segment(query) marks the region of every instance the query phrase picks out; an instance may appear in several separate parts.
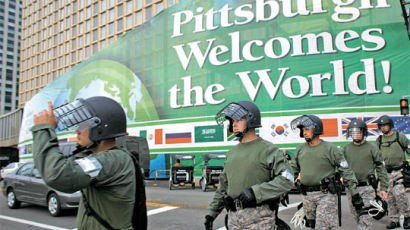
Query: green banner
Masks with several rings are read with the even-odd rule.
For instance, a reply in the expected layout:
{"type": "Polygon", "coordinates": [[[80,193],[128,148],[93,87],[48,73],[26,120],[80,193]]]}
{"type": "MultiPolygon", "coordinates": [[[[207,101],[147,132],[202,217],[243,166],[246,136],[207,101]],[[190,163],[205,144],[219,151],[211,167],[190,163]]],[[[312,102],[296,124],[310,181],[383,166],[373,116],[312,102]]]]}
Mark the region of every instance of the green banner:
{"type": "Polygon", "coordinates": [[[215,125],[211,125],[213,126],[199,126],[195,127],[195,142],[199,143],[200,142],[223,142],[224,140],[224,133],[223,126],[215,125]]]}
{"type": "Polygon", "coordinates": [[[28,102],[25,107],[20,142],[31,139],[32,116],[47,107],[47,101],[52,100],[55,107],[79,97],[86,98],[97,95],[108,96],[118,101],[125,109],[129,124],[145,125],[167,119],[168,124],[190,118],[197,119],[214,116],[223,106],[232,101],[245,100],[256,102],[264,116],[274,113],[278,116],[297,111],[318,111],[338,114],[337,109],[346,109],[374,112],[375,108],[389,108],[397,105],[400,97],[409,93],[410,77],[410,47],[399,1],[375,0],[348,1],[336,0],[331,1],[315,0],[302,1],[282,0],[258,0],[254,1],[240,0],[215,0],[203,1],[186,0],[164,10],[148,22],[128,33],[51,83],[28,102]]]}

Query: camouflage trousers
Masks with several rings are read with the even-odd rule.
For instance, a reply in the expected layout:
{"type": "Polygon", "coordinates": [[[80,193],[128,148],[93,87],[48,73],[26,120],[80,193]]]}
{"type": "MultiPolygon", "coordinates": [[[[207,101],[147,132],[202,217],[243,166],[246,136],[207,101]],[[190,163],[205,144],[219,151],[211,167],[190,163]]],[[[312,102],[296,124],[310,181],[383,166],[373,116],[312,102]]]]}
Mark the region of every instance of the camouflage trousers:
{"type": "Polygon", "coordinates": [[[303,207],[306,218],[310,220],[314,219],[316,220],[315,229],[327,230],[337,226],[338,222],[337,211],[337,195],[329,193],[324,193],[320,191],[315,192],[307,192],[307,195],[303,195],[303,207]]]}
{"type": "MultiPolygon", "coordinates": [[[[403,214],[405,218],[406,217],[410,217],[410,212],[407,195],[406,194],[406,190],[403,184],[399,183],[394,185],[394,183],[398,178],[402,177],[402,173],[399,169],[398,171],[392,171],[392,173],[389,173],[389,180],[388,197],[387,201],[388,205],[388,214],[392,222],[399,222],[400,213],[401,214],[403,214]]],[[[401,180],[398,181],[402,181],[402,178],[401,180]]]]}
{"type": "Polygon", "coordinates": [[[235,212],[230,211],[228,215],[228,228],[231,230],[258,229],[263,230],[271,230],[275,229],[275,213],[270,209],[268,205],[264,205],[253,208],[240,209],[235,212]]]}
{"type": "MultiPolygon", "coordinates": [[[[350,209],[354,217],[356,222],[358,225],[357,229],[360,230],[365,230],[374,229],[372,228],[373,220],[374,220],[372,216],[368,215],[363,215],[359,216],[359,215],[354,207],[352,203],[352,199],[351,194],[348,190],[347,192],[347,196],[350,209]]],[[[370,201],[375,199],[376,196],[375,191],[372,186],[364,186],[362,187],[358,187],[358,189],[359,193],[363,200],[364,206],[365,207],[370,207],[370,201]]]]}

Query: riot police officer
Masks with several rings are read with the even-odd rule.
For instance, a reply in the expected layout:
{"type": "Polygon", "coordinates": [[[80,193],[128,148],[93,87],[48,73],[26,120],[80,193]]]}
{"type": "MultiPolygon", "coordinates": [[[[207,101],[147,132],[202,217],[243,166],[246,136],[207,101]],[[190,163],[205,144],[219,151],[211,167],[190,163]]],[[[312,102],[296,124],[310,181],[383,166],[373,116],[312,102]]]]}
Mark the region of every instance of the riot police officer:
{"type": "Polygon", "coordinates": [[[225,207],[228,211],[228,229],[274,229],[275,225],[279,197],[291,189],[293,181],[293,173],[288,163],[283,154],[275,145],[257,136],[254,129],[261,127],[261,119],[260,112],[256,105],[251,102],[245,101],[239,102],[232,102],[222,109],[216,116],[216,120],[219,125],[223,125],[224,120],[229,120],[229,129],[241,142],[228,151],[224,169],[220,176],[220,183],[212,201],[208,208],[205,218],[205,229],[212,229],[212,224],[214,220],[225,207]]]}
{"type": "Polygon", "coordinates": [[[410,210],[406,193],[405,187],[403,183],[403,174],[404,170],[408,170],[408,165],[406,153],[410,153],[408,146],[408,140],[405,135],[391,130],[394,126],[393,121],[389,116],[385,115],[379,118],[377,122],[378,128],[382,133],[377,139],[376,143],[381,151],[389,177],[388,197],[387,201],[388,205],[388,214],[390,218],[390,222],[387,226],[388,229],[392,229],[400,227],[399,218],[399,214],[404,214],[404,220],[403,229],[410,229],[410,210]]]}
{"type": "Polygon", "coordinates": [[[73,102],[57,108],[53,111],[53,106],[49,101],[49,109],[34,115],[34,124],[32,128],[33,138],[33,156],[35,165],[45,182],[50,186],[62,192],[70,193],[81,190],[82,194],[77,216],[77,229],[146,229],[147,223],[145,200],[145,192],[141,175],[136,168],[130,155],[126,151],[116,147],[115,137],[126,135],[126,118],[123,108],[115,101],[106,97],[92,97],[87,99],[78,99],[73,102]],[[74,128],[77,135],[79,147],[74,155],[67,157],[60,153],[55,129],[58,125],[59,129],[74,128]],[[135,217],[134,209],[139,210],[140,216],[135,217]],[[137,195],[142,200],[136,200],[137,195]]]}
{"type": "MultiPolygon", "coordinates": [[[[336,170],[341,173],[353,197],[353,204],[358,211],[362,208],[363,202],[357,189],[357,181],[351,169],[341,153],[335,145],[320,139],[320,135],[323,134],[323,126],[322,122],[317,116],[311,115],[304,115],[294,119],[291,123],[291,127],[295,130],[299,129],[299,133],[300,137],[305,138],[306,142],[297,147],[291,164],[295,175],[300,175],[300,180],[297,184],[303,195],[303,208],[307,219],[306,224],[307,227],[319,229],[331,229],[337,225],[337,194],[341,195],[338,189],[339,178],[336,177],[336,170]]],[[[340,201],[339,203],[339,214],[340,212],[340,201]]]]}
{"type": "MultiPolygon", "coordinates": [[[[376,197],[376,193],[378,186],[378,182],[380,182],[380,196],[383,201],[387,198],[388,178],[384,165],[381,153],[377,146],[366,141],[366,138],[368,134],[368,129],[366,123],[361,120],[355,119],[350,122],[347,131],[347,138],[352,138],[352,142],[343,146],[342,151],[346,160],[353,171],[358,181],[358,190],[364,202],[364,207],[358,213],[350,202],[350,206],[353,216],[354,216],[360,230],[371,229],[373,219],[369,212],[376,209],[372,206],[371,201],[375,202],[376,197]],[[377,177],[376,179],[375,171],[376,171],[377,177]]],[[[375,218],[380,218],[385,214],[387,210],[380,210],[384,214],[375,218]]],[[[349,201],[352,197],[351,194],[347,193],[349,201]]]]}

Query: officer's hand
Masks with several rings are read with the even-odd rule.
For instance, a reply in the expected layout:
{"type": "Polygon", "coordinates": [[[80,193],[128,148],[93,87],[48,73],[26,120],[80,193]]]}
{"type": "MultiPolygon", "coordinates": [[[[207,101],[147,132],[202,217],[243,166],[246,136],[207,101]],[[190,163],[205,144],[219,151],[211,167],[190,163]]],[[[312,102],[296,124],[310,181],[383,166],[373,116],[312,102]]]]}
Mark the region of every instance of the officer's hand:
{"type": "Polygon", "coordinates": [[[359,193],[358,193],[352,196],[352,203],[356,210],[356,211],[360,211],[364,205],[363,201],[359,193]]]}
{"type": "Polygon", "coordinates": [[[280,202],[284,207],[288,207],[287,206],[289,203],[289,198],[288,193],[285,193],[281,195],[280,198],[280,202]]]}
{"type": "Polygon", "coordinates": [[[388,194],[384,191],[380,191],[380,193],[379,193],[381,198],[383,201],[387,199],[388,198],[388,194]]]}
{"type": "Polygon", "coordinates": [[[204,221],[205,229],[206,230],[212,230],[213,224],[213,222],[215,218],[209,215],[206,215],[205,218],[205,223],[204,221]]]}
{"type": "Polygon", "coordinates": [[[256,205],[256,198],[254,193],[252,189],[253,188],[247,188],[242,191],[238,198],[241,202],[244,207],[244,208],[249,207],[257,206],[256,205]]]}
{"type": "Polygon", "coordinates": [[[53,106],[50,100],[48,103],[48,110],[44,110],[37,114],[33,116],[34,124],[34,125],[41,124],[49,124],[53,126],[55,128],[57,127],[58,121],[55,117],[53,111],[53,106]]]}

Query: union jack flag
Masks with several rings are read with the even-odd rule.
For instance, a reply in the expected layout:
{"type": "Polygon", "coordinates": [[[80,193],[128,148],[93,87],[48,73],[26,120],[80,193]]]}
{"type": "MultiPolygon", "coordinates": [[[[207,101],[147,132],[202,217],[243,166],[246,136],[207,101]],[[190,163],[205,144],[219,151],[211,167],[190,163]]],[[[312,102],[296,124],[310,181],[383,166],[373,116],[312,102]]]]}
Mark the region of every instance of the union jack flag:
{"type": "Polygon", "coordinates": [[[356,119],[363,120],[366,124],[368,128],[368,136],[377,136],[380,134],[378,130],[377,123],[377,119],[378,121],[379,117],[349,117],[347,118],[343,118],[341,119],[342,123],[342,132],[345,137],[347,130],[347,129],[351,121],[356,119]]]}

